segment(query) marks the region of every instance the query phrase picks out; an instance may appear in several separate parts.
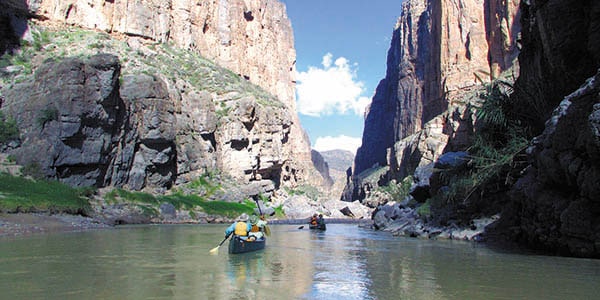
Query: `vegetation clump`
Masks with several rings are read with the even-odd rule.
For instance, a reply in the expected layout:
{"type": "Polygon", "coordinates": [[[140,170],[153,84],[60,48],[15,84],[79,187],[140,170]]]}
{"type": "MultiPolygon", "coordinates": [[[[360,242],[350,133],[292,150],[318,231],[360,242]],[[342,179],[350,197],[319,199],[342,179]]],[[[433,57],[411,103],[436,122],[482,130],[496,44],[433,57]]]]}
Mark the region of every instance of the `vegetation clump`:
{"type": "Polygon", "coordinates": [[[5,143],[11,140],[18,139],[19,137],[19,130],[17,126],[16,121],[11,117],[5,117],[1,110],[0,112],[0,144],[5,143]]]}
{"type": "Polygon", "coordinates": [[[50,212],[55,213],[62,212],[76,214],[87,215],[90,211],[90,205],[87,197],[91,194],[91,188],[73,188],[65,184],[55,181],[35,180],[22,177],[13,176],[6,173],[0,173],[0,211],[9,213],[22,212],[50,212]]]}
{"type": "Polygon", "coordinates": [[[524,152],[528,146],[530,135],[530,130],[520,122],[515,105],[511,102],[512,84],[504,80],[497,80],[486,86],[484,92],[479,94],[481,100],[476,110],[477,121],[475,134],[471,145],[468,150],[469,154],[466,168],[438,170],[438,176],[441,186],[446,186],[433,196],[432,206],[438,208],[450,206],[457,208],[457,214],[463,212],[467,214],[488,209],[495,210],[501,204],[493,196],[503,194],[513,183],[516,177],[515,172],[518,167],[526,164],[524,152]]]}
{"type": "Polygon", "coordinates": [[[412,176],[408,176],[398,183],[394,179],[386,185],[379,186],[374,190],[377,191],[382,192],[390,196],[393,201],[401,201],[405,199],[409,195],[410,189],[414,181],[412,176]]]}
{"type": "Polygon", "coordinates": [[[286,192],[290,195],[303,195],[310,199],[315,201],[318,200],[321,195],[321,194],[317,188],[313,186],[307,185],[299,185],[293,189],[285,188],[286,192]]]}
{"type": "Polygon", "coordinates": [[[160,205],[167,203],[172,205],[179,210],[186,210],[192,212],[198,208],[210,215],[215,215],[224,216],[229,218],[233,218],[243,213],[252,214],[256,205],[253,201],[247,199],[242,203],[218,201],[209,201],[204,198],[197,195],[189,195],[178,193],[167,195],[156,196],[148,193],[129,191],[122,189],[115,189],[105,195],[107,202],[112,204],[121,203],[128,203],[135,204],[143,210],[147,214],[153,216],[158,216],[160,205]]]}

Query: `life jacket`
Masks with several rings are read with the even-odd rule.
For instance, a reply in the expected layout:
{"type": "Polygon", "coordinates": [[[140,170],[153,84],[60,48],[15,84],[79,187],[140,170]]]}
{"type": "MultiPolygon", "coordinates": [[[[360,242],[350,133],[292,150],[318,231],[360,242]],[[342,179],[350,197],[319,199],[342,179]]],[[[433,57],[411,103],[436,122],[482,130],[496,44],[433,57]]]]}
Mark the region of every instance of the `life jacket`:
{"type": "Polygon", "coordinates": [[[240,236],[247,236],[247,224],[244,222],[237,222],[235,226],[234,234],[240,236]]]}
{"type": "Polygon", "coordinates": [[[255,224],[251,226],[251,228],[250,232],[259,232],[260,230],[259,226],[258,226],[255,224]]]}
{"type": "Polygon", "coordinates": [[[313,217],[311,217],[311,219],[310,224],[315,225],[317,225],[317,219],[313,217]]]}

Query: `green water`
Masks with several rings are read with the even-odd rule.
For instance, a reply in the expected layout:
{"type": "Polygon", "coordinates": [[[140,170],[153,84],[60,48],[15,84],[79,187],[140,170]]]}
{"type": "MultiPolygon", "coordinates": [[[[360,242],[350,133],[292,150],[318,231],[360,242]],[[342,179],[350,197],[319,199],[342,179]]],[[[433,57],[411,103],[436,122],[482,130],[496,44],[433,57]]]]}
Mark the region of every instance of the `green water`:
{"type": "Polygon", "coordinates": [[[227,242],[220,247],[218,255],[210,255],[209,251],[223,239],[224,225],[137,226],[79,233],[64,233],[15,238],[0,238],[0,299],[337,299],[600,299],[600,260],[592,260],[517,254],[494,251],[480,244],[454,241],[433,241],[392,237],[386,233],[359,229],[356,225],[328,224],[327,232],[312,232],[297,225],[271,225],[272,232],[265,249],[254,253],[231,255],[227,254],[227,242]]]}

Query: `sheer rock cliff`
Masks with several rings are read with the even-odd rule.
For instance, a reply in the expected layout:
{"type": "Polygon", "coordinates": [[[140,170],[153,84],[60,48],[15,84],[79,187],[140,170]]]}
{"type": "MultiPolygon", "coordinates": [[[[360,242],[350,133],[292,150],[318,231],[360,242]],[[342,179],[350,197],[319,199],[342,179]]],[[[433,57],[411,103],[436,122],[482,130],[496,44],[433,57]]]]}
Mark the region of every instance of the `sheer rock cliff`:
{"type": "Polygon", "coordinates": [[[529,121],[533,128],[538,128],[539,135],[532,141],[528,151],[529,165],[509,193],[511,201],[506,207],[499,222],[488,229],[490,236],[505,239],[553,254],[600,258],[600,139],[600,96],[600,1],[546,1],[532,0],[522,3],[523,25],[523,49],[519,56],[521,71],[512,97],[524,111],[532,111],[540,117],[529,121]]]}
{"type": "Polygon", "coordinates": [[[394,179],[399,181],[414,172],[415,168],[433,162],[445,150],[462,150],[467,145],[473,122],[471,115],[462,101],[462,96],[513,66],[518,53],[517,38],[520,30],[518,1],[470,1],[452,0],[434,1],[410,0],[403,3],[403,9],[394,31],[388,55],[386,77],[380,82],[366,114],[362,144],[356,155],[351,181],[344,192],[343,199],[348,200],[364,199],[373,185],[364,181],[369,169],[388,168],[382,177],[374,180],[384,183],[394,179]]]}
{"type": "Polygon", "coordinates": [[[99,47],[98,55],[88,54],[89,59],[61,58],[33,66],[34,77],[11,86],[2,86],[2,109],[17,119],[25,142],[18,149],[11,149],[23,164],[37,161],[47,176],[58,178],[73,185],[127,186],[133,189],[165,189],[214,169],[218,169],[250,186],[254,195],[271,192],[281,186],[293,187],[299,184],[321,185],[325,181],[312,164],[310,146],[296,113],[294,87],[295,53],[292,28],[283,4],[274,0],[249,1],[237,0],[203,1],[65,1],[41,0],[23,1],[11,0],[1,4],[7,17],[0,26],[14,33],[2,38],[2,52],[19,53],[19,39],[34,41],[36,32],[27,24],[30,19],[50,28],[80,28],[107,34],[122,41],[143,60],[155,60],[153,64],[170,64],[168,71],[140,70],[130,53],[123,54],[99,42],[86,47],[99,47]],[[220,67],[202,64],[195,75],[187,54],[178,53],[167,56],[155,49],[156,45],[173,46],[189,53],[196,53],[217,63],[220,67]],[[218,90],[205,86],[229,80],[243,89],[229,88],[218,90]],[[277,98],[265,95],[260,91],[247,91],[252,82],[277,98]],[[46,120],[39,129],[40,112],[46,112],[46,120]],[[38,100],[22,106],[23,96],[38,100]],[[220,69],[208,75],[204,71],[215,68],[220,69]],[[220,66],[234,72],[229,74],[220,66]]]}

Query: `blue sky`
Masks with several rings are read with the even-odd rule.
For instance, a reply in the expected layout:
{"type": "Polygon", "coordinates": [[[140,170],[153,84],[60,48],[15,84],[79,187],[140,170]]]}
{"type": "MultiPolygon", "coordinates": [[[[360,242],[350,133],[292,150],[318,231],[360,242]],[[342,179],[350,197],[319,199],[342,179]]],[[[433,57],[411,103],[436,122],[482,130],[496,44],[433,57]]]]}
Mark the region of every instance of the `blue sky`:
{"type": "Polygon", "coordinates": [[[363,113],[365,105],[369,104],[379,81],[385,76],[387,54],[395,23],[401,12],[401,0],[280,0],[287,5],[287,14],[291,21],[294,32],[295,45],[297,56],[297,107],[302,126],[308,133],[313,148],[319,151],[342,149],[353,151],[360,145],[364,123],[363,113]]]}

